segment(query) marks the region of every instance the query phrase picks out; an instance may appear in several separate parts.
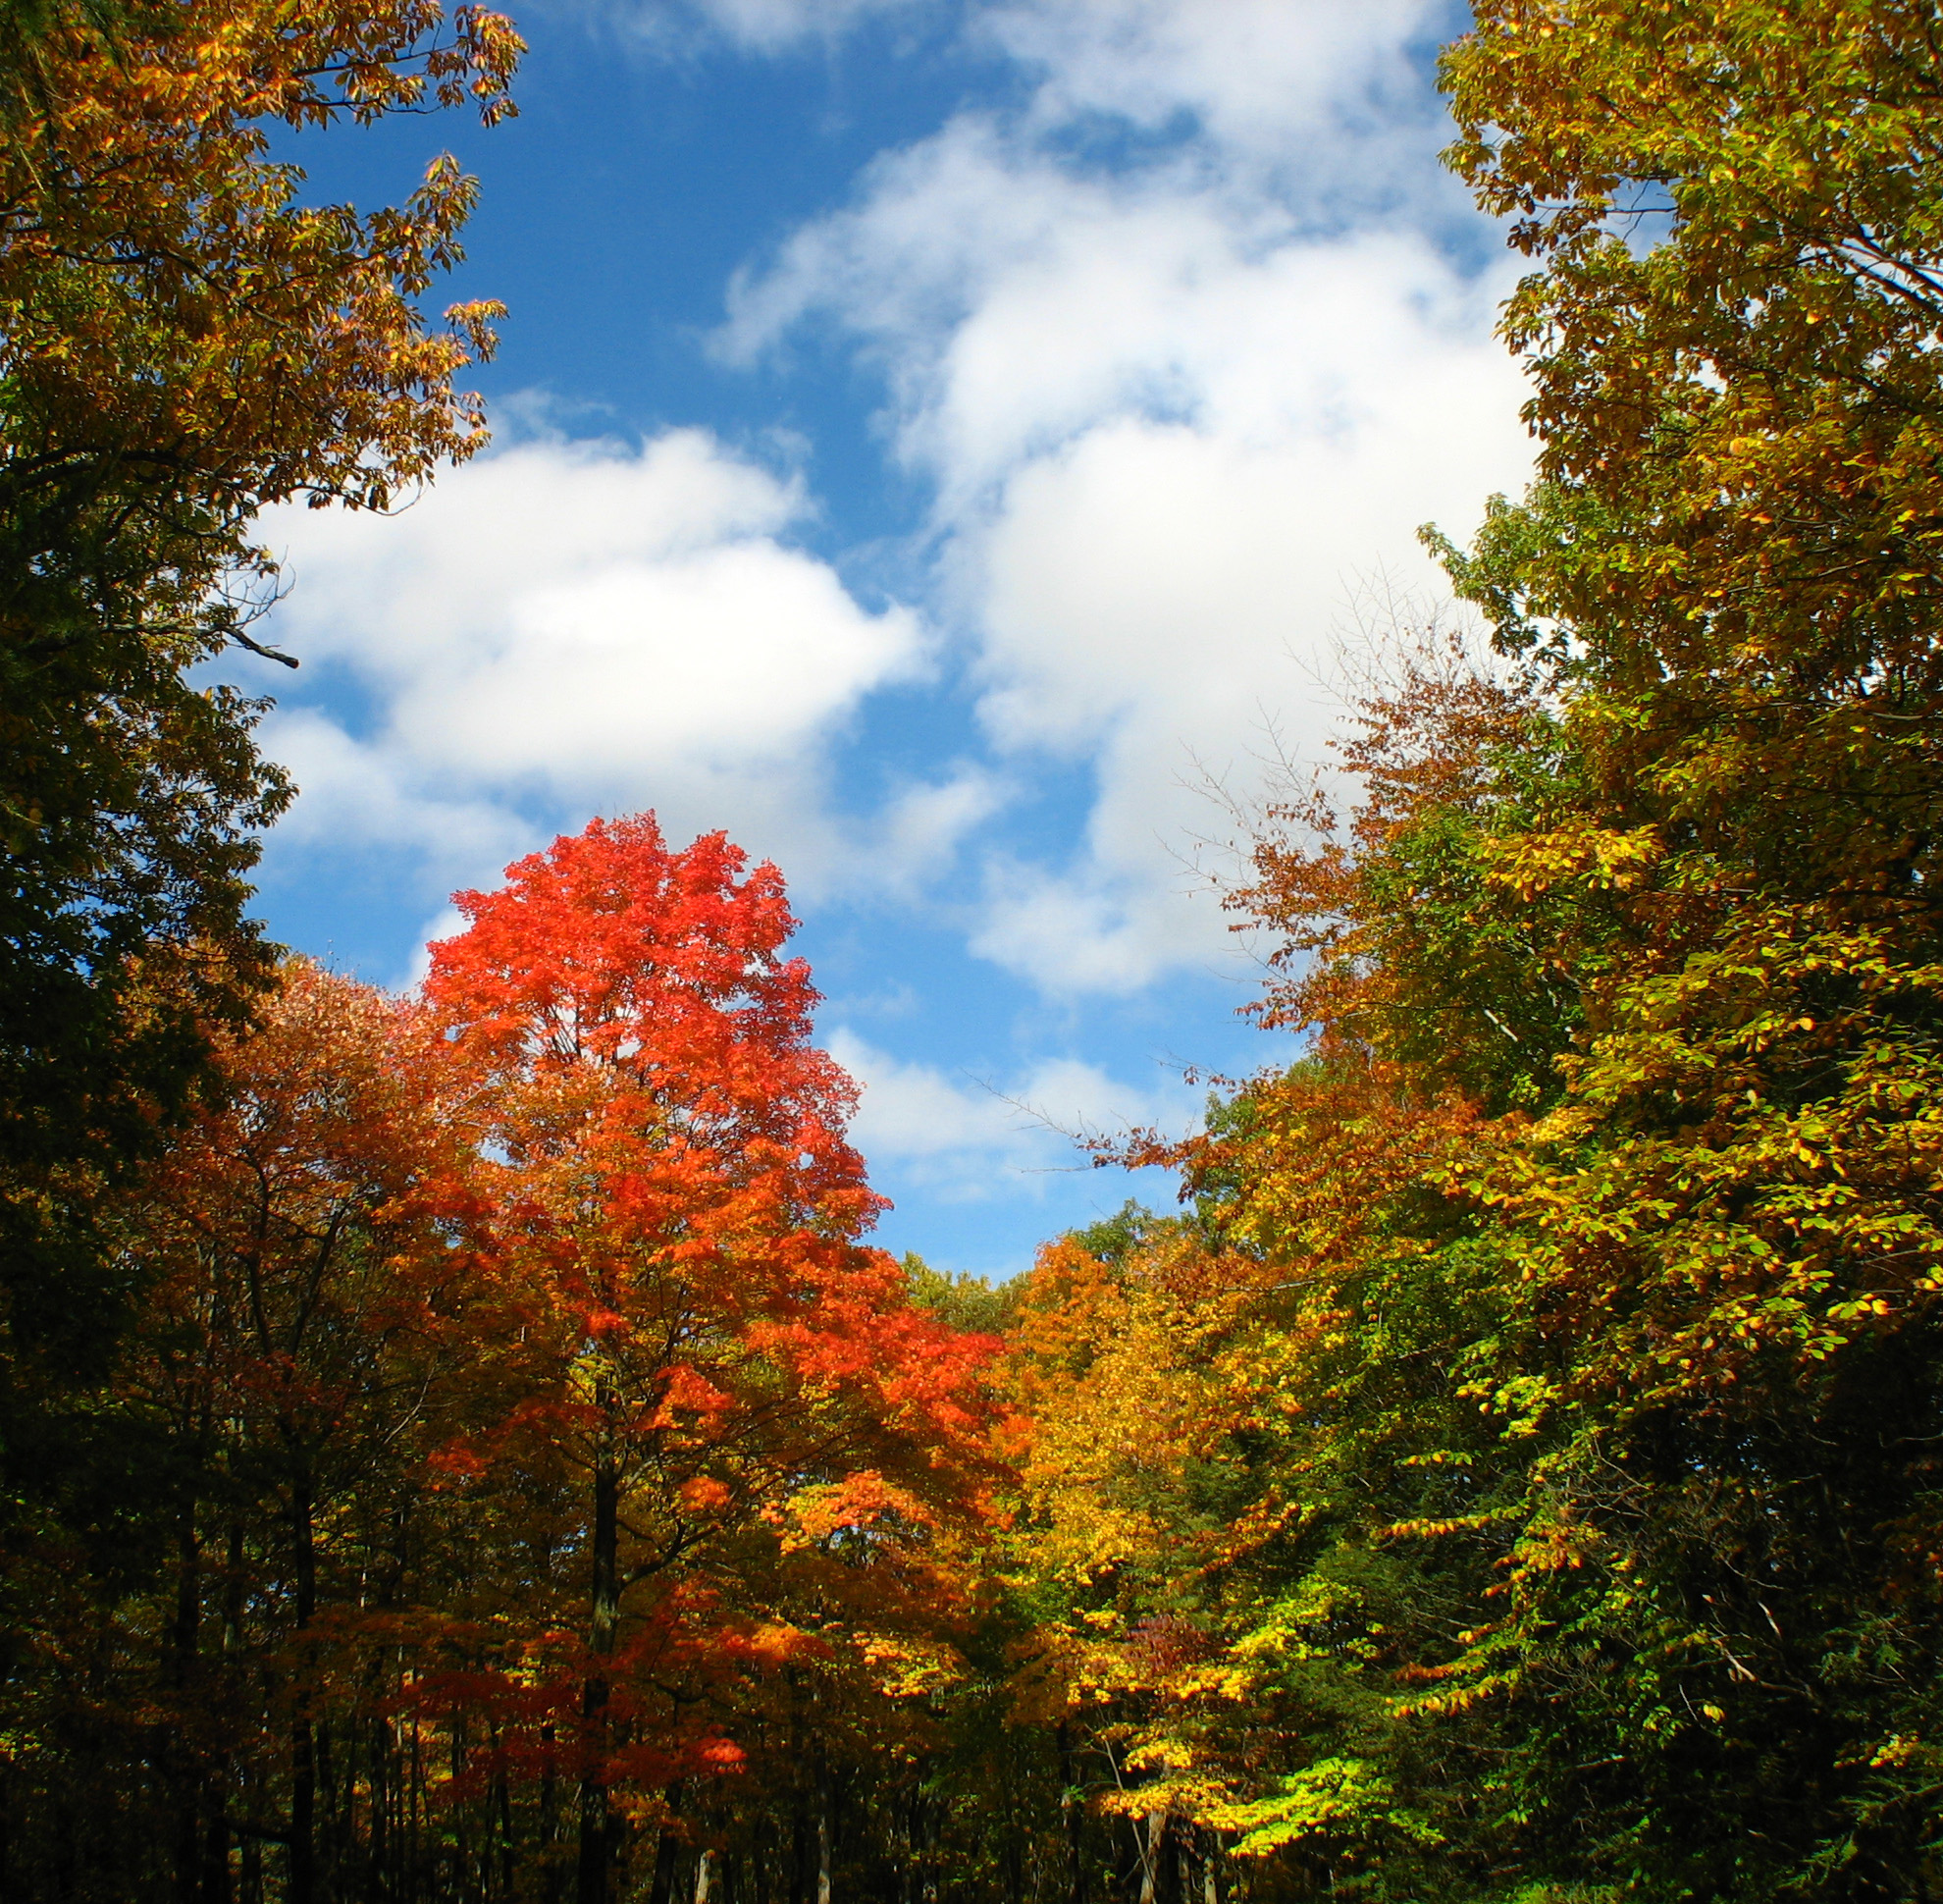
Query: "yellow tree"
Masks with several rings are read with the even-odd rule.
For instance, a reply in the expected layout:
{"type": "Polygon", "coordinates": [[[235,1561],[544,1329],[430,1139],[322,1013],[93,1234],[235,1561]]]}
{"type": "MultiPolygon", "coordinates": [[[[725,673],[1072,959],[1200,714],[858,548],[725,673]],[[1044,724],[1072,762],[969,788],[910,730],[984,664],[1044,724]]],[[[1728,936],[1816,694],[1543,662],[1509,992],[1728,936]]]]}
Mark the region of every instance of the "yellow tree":
{"type": "Polygon", "coordinates": [[[1540,1411],[1565,1440],[1533,1519],[1517,1606],[1533,1683],[1577,1683],[1601,1646],[1629,1648],[1639,1664],[1571,1707],[1584,1740],[1548,1756],[1602,1768],[1556,1814],[1614,1819],[1610,1856],[1668,1893],[1914,1895],[1930,1885],[1940,1727],[1931,1690],[1943,1642],[1933,1470],[1924,1443],[1943,1384],[1943,918],[1936,903],[1943,837],[1943,491],[1937,483],[1943,425],[1943,53],[1932,9],[1899,0],[1492,1],[1445,61],[1461,136],[1451,156],[1536,266],[1506,309],[1505,333],[1530,365],[1542,482],[1522,504],[1498,503],[1451,574],[1489,612],[1499,647],[1536,662],[1558,709],[1552,783],[1476,836],[1479,902],[1505,922],[1577,918],[1580,1028],[1544,1119],[1477,1183],[1521,1236],[1525,1309],[1567,1353],[1540,1411]]]}

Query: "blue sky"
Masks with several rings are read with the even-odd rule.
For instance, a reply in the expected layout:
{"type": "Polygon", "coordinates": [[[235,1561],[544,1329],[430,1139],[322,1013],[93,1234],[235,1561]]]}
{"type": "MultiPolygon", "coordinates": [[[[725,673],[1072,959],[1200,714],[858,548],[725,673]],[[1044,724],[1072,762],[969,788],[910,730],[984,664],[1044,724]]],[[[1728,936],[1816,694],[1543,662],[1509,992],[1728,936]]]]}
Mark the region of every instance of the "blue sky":
{"type": "Polygon", "coordinates": [[[379,982],[408,983],[424,940],[447,928],[447,897],[592,815],[654,808],[678,839],[719,827],[787,873],[824,999],[819,1031],[865,1086],[856,1136],[895,1206],[882,1240],[950,1268],[1012,1275],[1045,1237],[1168,1185],[1084,1169],[1061,1130],[1189,1125],[1203,1093],[1188,1070],[1242,1074],[1289,1053],[1235,1018],[1259,975],[1209,886],[1234,823],[1200,783],[1212,775],[1245,806],[1272,753],[1319,759],[1343,663],[1394,598],[1436,599],[1413,530],[1433,518],[1461,535],[1528,467],[1517,374],[1491,333],[1514,267],[1435,156],[1448,134],[1430,75],[1458,10],[1404,0],[585,0],[513,9],[531,44],[517,120],[487,133],[452,117],[294,141],[318,197],[394,200],[444,144],[481,177],[485,193],[451,295],[505,299],[502,354],[482,372],[496,447],[393,519],[283,510],[263,525],[289,584],[268,635],[304,657],[298,676],[234,675],[280,698],[265,734],[303,791],[266,853],[261,907],[280,938],[379,982]]]}

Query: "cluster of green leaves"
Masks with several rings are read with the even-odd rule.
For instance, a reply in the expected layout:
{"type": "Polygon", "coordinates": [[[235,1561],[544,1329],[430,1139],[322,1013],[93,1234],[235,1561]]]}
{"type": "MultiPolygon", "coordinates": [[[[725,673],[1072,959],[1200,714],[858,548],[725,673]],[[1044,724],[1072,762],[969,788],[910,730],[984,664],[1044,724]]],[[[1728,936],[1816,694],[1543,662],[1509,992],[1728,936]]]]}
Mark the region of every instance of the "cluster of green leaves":
{"type": "Polygon", "coordinates": [[[1935,1432],[1943,1392],[1943,513],[1935,435],[1943,415],[1943,40],[1932,8],[1865,0],[1487,0],[1444,63],[1461,132],[1451,158],[1535,262],[1504,324],[1531,370],[1540,480],[1523,502],[1497,502],[1470,549],[1432,539],[1491,632],[1492,654],[1411,640],[1344,746],[1356,811],[1298,790],[1270,816],[1240,906],[1287,946],[1264,1015],[1314,1036],[1308,1059],[1223,1105],[1182,1162],[1196,1216],[1179,1238],[1047,1257],[1017,1332],[1027,1413],[1021,1567],[1048,1602],[1041,1700],[1135,1757],[1137,1788],[1105,1804],[1218,1827],[1254,1868],[1252,1896],[1903,1900],[1942,1887],[1943,1507],[1935,1432]],[[1197,1260],[1193,1300],[1164,1297],[1185,1249],[1197,1260]],[[1176,1427],[1152,1389],[1198,1397],[1176,1427]]]}

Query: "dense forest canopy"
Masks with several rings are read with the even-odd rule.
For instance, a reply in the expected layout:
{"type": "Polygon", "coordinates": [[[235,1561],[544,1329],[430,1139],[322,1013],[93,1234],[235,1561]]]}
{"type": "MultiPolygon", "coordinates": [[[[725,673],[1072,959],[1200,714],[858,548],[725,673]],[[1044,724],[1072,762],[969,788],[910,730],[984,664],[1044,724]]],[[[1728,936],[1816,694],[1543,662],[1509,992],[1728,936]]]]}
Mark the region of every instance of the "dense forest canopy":
{"type": "Polygon", "coordinates": [[[1943,1898],[1943,30],[1931,7],[1881,0],[1484,0],[1442,67],[1459,133],[1447,157],[1531,263],[1502,326],[1530,372],[1539,479],[1463,541],[1425,531],[1484,631],[1388,630],[1327,768],[1276,790],[1228,904],[1279,949],[1256,1011],[1284,1060],[1215,1096],[1198,1137],[1126,1136],[1098,1159],[1174,1167],[1182,1197],[1049,1241],[1029,1274],[998,1289],[876,1249],[850,1081],[818,1047],[783,878],[715,833],[676,849],[648,815],[596,821],[469,895],[417,991],[396,997],[278,953],[244,918],[256,834],[288,796],[240,700],[188,670],[246,627],[270,568],[249,524],[273,501],[378,509],[479,446],[484,418],[451,381],[492,344],[483,304],[429,327],[416,301],[457,251],[473,185],[444,161],[402,208],[304,210],[266,130],[466,103],[501,117],[520,42],[493,14],[215,1],[126,8],[47,3],[0,18],[0,1896],[54,1900],[326,1901],[1306,1900],[1526,1904],[1943,1898]]]}

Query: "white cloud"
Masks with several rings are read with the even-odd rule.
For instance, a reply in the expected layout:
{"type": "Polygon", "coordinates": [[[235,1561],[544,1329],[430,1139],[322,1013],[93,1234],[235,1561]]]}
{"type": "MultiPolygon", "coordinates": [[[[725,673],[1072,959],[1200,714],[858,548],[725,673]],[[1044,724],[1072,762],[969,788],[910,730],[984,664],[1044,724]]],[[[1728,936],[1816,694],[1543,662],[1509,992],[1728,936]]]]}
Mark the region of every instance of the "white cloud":
{"type": "MultiPolygon", "coordinates": [[[[1118,880],[1098,867],[1067,877],[996,855],[986,866],[984,918],[971,938],[971,950],[1050,992],[1069,995],[1092,992],[1129,994],[1149,983],[1160,967],[1175,962],[1181,951],[1182,924],[1167,901],[1170,894],[1145,890],[1145,882],[1118,880]]],[[[1209,956],[1217,960],[1226,947],[1217,938],[1209,942],[1209,956]]],[[[1190,916],[1198,922],[1203,916],[1198,908],[1190,916]]]]}
{"type": "Polygon", "coordinates": [[[468,922],[456,906],[446,906],[439,911],[424,926],[402,982],[402,989],[411,990],[424,982],[430,972],[432,944],[460,935],[468,928],[468,922]]]}
{"type": "Polygon", "coordinates": [[[942,781],[918,783],[901,789],[888,803],[876,826],[872,854],[883,878],[915,892],[956,858],[969,835],[1005,806],[1011,791],[1002,780],[976,765],[960,763],[942,781]]]}
{"type": "Polygon", "coordinates": [[[481,866],[501,864],[535,844],[529,826],[488,798],[450,798],[418,773],[409,758],[394,750],[359,743],[336,722],[312,707],[275,712],[264,724],[265,751],[289,768],[301,794],[273,838],[279,852],[355,847],[375,841],[411,841],[425,852],[431,873],[442,883],[476,874],[481,866]]]}
{"type": "Polygon", "coordinates": [[[1085,1167],[1075,1137],[1093,1133],[1110,1134],[1161,1122],[1185,1132],[1200,1108],[1186,1088],[1141,1089],[1112,1078],[1097,1067],[1070,1059],[1047,1060],[1000,1086],[948,1074],[934,1065],[899,1060],[839,1026],[826,1040],[829,1051],[861,1086],[861,1105],[850,1135],[871,1163],[952,1200],[974,1201],[1019,1191],[1018,1178],[1085,1167]]]}
{"type": "Polygon", "coordinates": [[[644,8],[638,0],[617,0],[651,43],[672,48],[700,28],[750,52],[775,54],[812,41],[831,42],[874,20],[953,26],[967,46],[1011,61],[1038,83],[1030,114],[1039,124],[1062,125],[1093,115],[1122,119],[1144,130],[1162,130],[1186,113],[1212,137],[1241,155],[1318,146],[1320,133],[1347,125],[1369,145],[1378,117],[1391,123],[1429,116],[1410,54],[1449,20],[1448,0],[685,0],[644,8]]]}
{"type": "Polygon", "coordinates": [[[661,0],[632,0],[626,12],[631,25],[653,47],[679,48],[699,31],[713,33],[746,50],[773,54],[807,40],[833,41],[872,17],[919,14],[936,10],[937,0],[688,0],[676,10],[661,0]]]}
{"type": "MultiPolygon", "coordinates": [[[[1318,237],[1283,196],[1181,155],[1111,178],[1078,171],[1032,128],[970,117],[876,166],[856,205],[798,232],[767,272],[737,285],[721,347],[745,358],[780,344],[805,320],[835,322],[884,368],[897,453],[935,482],[940,617],[967,632],[990,742],[1018,774],[1046,753],[1090,765],[1097,788],[1081,846],[1070,859],[1027,868],[995,858],[974,949],[1054,991],[1132,991],[1175,966],[1227,958],[1227,924],[1209,904],[1181,897],[1178,853],[1206,818],[1182,784],[1193,757],[1222,771],[1246,761],[1270,718],[1300,754],[1316,755],[1336,712],[1317,682],[1359,581],[1378,571],[1434,596],[1438,581],[1412,540],[1425,519],[1465,530],[1493,489],[1518,487],[1529,464],[1518,373],[1491,333],[1509,268],[1476,280],[1408,222],[1318,237]]],[[[1097,10],[1067,8],[1059,18],[1106,31],[1097,10]]],[[[1131,10],[1181,26],[1192,8],[1131,10]]],[[[1411,9],[1377,10],[1393,27],[1411,9]]]]}
{"type": "MultiPolygon", "coordinates": [[[[583,819],[589,810],[656,806],[671,832],[727,826],[747,844],[813,875],[833,876],[845,856],[823,784],[829,747],[866,694],[922,668],[926,641],[915,615],[898,607],[866,611],[827,565],[779,540],[805,508],[800,488],[695,431],[674,431],[634,451],[611,444],[532,444],[456,470],[397,518],[285,509],[264,523],[266,541],[284,554],[290,594],[276,611],[276,637],[331,677],[348,677],[372,708],[368,733],[358,738],[314,703],[276,717],[267,739],[294,767],[303,792],[289,826],[291,838],[412,842],[478,876],[485,856],[530,843],[529,812],[583,819]]],[[[929,796],[944,812],[931,828],[899,819],[919,850],[939,850],[939,823],[966,794],[956,781],[929,796]]]]}
{"type": "Polygon", "coordinates": [[[1298,755],[1315,757],[1336,712],[1318,686],[1347,603],[1371,572],[1436,594],[1411,533],[1428,518],[1463,533],[1492,490],[1517,488],[1529,465],[1517,373],[1491,334],[1511,267],[1468,273],[1447,245],[1461,196],[1434,161],[1442,137],[1419,43],[1450,11],[1435,0],[698,0],[650,15],[770,52],[880,17],[940,23],[1027,78],[1024,105],[962,113],[931,136],[876,158],[848,205],[807,225],[734,283],[716,349],[749,363],[814,324],[843,336],[884,374],[891,453],[932,486],[930,635],[903,608],[870,612],[787,538],[807,506],[799,485],[689,430],[646,447],[529,445],[456,473],[401,522],[286,515],[297,585],[278,635],[354,674],[376,716],[359,740],[316,711],[281,725],[308,786],[297,826],[457,842],[510,836],[532,812],[655,804],[674,831],[724,824],[815,893],[870,890],[907,904],[969,855],[976,873],[968,935],[974,951],[1055,994],[1132,993],[1173,970],[1229,960],[1228,921],[1180,877],[1179,854],[1209,817],[1183,783],[1196,761],[1242,778],[1269,722],[1298,755]],[[862,820],[835,818],[827,782],[848,722],[879,688],[918,678],[951,641],[977,699],[984,758],[946,764],[862,820]],[[1050,761],[1091,776],[1077,837],[1031,857],[1001,823],[1050,761]]]}
{"type": "Polygon", "coordinates": [[[1366,171],[1378,132],[1429,116],[1408,51],[1450,11],[1441,0],[994,0],[971,9],[971,31],[1041,78],[1034,116],[1055,126],[1091,114],[1116,116],[1143,129],[1162,129],[1184,113],[1229,153],[1251,159],[1280,156],[1294,150],[1322,159],[1345,130],[1358,134],[1355,162],[1366,171]]]}

